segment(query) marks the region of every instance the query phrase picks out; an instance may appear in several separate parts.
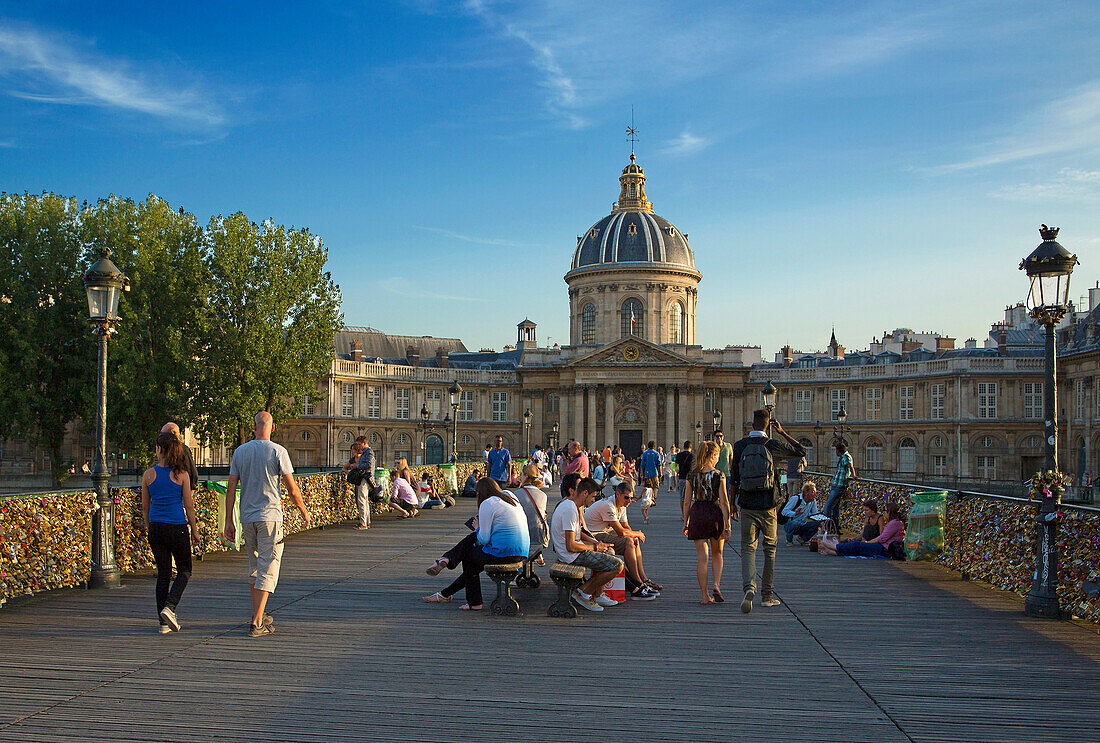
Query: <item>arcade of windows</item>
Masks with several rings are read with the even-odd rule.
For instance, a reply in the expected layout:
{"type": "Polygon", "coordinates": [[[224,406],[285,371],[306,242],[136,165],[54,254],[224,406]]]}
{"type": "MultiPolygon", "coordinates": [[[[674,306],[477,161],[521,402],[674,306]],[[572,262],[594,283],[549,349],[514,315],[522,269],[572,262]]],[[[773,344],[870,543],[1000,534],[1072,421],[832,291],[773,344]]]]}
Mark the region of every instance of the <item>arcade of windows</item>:
{"type": "Polygon", "coordinates": [[[626,337],[630,335],[644,336],[644,310],[641,302],[633,297],[624,301],[621,307],[621,337],[626,337]]]}

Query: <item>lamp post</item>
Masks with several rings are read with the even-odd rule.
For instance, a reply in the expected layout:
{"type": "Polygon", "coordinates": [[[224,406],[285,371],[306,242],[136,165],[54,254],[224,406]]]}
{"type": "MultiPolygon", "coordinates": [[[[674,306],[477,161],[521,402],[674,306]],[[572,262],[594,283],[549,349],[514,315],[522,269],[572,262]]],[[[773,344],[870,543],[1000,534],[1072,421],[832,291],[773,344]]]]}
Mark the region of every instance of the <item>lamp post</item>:
{"type": "Polygon", "coordinates": [[[712,438],[720,431],[721,427],[722,414],[720,410],[715,409],[712,416],[713,425],[712,438]]]}
{"type": "Polygon", "coordinates": [[[776,405],[777,389],[770,380],[769,380],[761,392],[763,408],[771,412],[773,412],[776,405]]]}
{"type": "Polygon", "coordinates": [[[448,390],[450,399],[450,404],[452,411],[452,462],[457,463],[458,459],[457,450],[458,441],[457,432],[457,425],[461,400],[461,395],[462,389],[456,379],[448,390]]]}
{"type": "Polygon", "coordinates": [[[813,428],[815,435],[815,450],[814,465],[817,466],[821,460],[821,455],[820,451],[822,444],[821,438],[823,431],[823,427],[820,420],[817,420],[813,428]]]}
{"type": "Polygon", "coordinates": [[[1047,480],[1046,487],[1040,485],[1034,495],[1039,498],[1035,524],[1035,566],[1032,588],[1025,601],[1025,613],[1031,617],[1057,618],[1061,615],[1057,592],[1059,567],[1057,545],[1058,509],[1063,488],[1058,467],[1055,328],[1068,310],[1070,276],[1079,260],[1056,241],[1059,230],[1045,225],[1040,227],[1041,243],[1018,267],[1029,277],[1030,287],[1026,302],[1032,318],[1042,323],[1046,331],[1044,396],[1045,450],[1044,474],[1047,480]]]}
{"type": "Polygon", "coordinates": [[[697,421],[695,425],[696,438],[697,442],[702,440],[702,430],[703,428],[702,423],[697,421]]]}
{"type": "Polygon", "coordinates": [[[530,450],[530,431],[532,416],[532,411],[528,408],[524,412],[522,417],[525,436],[525,456],[529,456],[530,450]]]}
{"type": "Polygon", "coordinates": [[[836,416],[837,424],[833,426],[834,437],[833,446],[842,443],[847,444],[846,435],[850,434],[851,426],[845,424],[847,418],[847,414],[844,405],[841,404],[836,416]]]}
{"type": "Polygon", "coordinates": [[[111,251],[102,249],[98,260],[89,267],[83,276],[93,334],[99,338],[98,364],[95,461],[91,475],[96,493],[97,508],[92,518],[92,543],[89,588],[116,587],[120,585],[120,575],[115,557],[114,534],[114,503],[109,494],[109,474],[106,464],[106,431],[107,347],[109,336],[116,331],[114,326],[118,319],[117,309],[121,292],[129,290],[129,281],[110,259],[111,251]]]}

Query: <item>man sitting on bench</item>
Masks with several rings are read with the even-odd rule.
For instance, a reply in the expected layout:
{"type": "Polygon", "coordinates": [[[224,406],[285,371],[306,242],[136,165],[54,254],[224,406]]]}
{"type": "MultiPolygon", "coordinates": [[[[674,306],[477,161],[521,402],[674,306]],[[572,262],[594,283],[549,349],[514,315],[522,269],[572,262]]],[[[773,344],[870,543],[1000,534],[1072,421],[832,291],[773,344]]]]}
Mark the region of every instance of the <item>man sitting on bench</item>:
{"type": "MultiPolygon", "coordinates": [[[[550,526],[551,540],[559,559],[563,562],[591,569],[592,576],[572,593],[574,603],[590,611],[602,611],[605,606],[614,606],[618,603],[602,595],[603,588],[623,570],[624,562],[612,553],[612,547],[595,539],[584,531],[579,509],[593,504],[600,489],[596,482],[590,478],[583,478],[574,486],[570,486],[565,497],[555,509],[550,526]]],[[[563,488],[567,482],[563,479],[563,488]]]]}
{"type": "Polygon", "coordinates": [[[627,519],[627,508],[634,499],[634,485],[629,479],[616,484],[612,495],[602,499],[585,509],[584,518],[586,527],[598,541],[612,545],[616,553],[626,560],[626,583],[632,599],[648,601],[660,597],[659,586],[646,578],[642,562],[641,544],[645,541],[644,533],[631,529],[627,519]]]}

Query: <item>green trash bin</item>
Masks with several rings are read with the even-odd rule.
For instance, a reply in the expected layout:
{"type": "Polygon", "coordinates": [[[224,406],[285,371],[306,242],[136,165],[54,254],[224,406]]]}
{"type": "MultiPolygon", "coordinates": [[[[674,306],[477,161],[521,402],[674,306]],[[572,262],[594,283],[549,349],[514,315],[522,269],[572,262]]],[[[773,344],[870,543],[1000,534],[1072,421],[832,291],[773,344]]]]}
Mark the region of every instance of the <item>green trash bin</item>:
{"type": "Polygon", "coordinates": [[[932,561],[943,552],[945,543],[944,532],[948,491],[918,491],[911,495],[912,504],[909,512],[908,523],[906,527],[905,546],[906,556],[909,561],[932,561]]]}
{"type": "MultiPolygon", "coordinates": [[[[224,534],[226,521],[225,498],[227,491],[227,481],[208,481],[207,486],[210,490],[218,494],[217,502],[218,530],[224,541],[224,534]]],[[[236,539],[228,545],[233,549],[239,551],[243,543],[242,538],[242,528],[240,520],[240,501],[239,496],[235,499],[232,517],[235,528],[236,539]]]]}
{"type": "Polygon", "coordinates": [[[455,495],[459,494],[458,493],[456,466],[452,464],[443,464],[438,466],[442,474],[444,485],[444,492],[448,494],[455,495]]]}
{"type": "Polygon", "coordinates": [[[383,503],[388,503],[390,499],[391,487],[390,489],[389,470],[383,467],[379,467],[375,469],[375,480],[380,489],[380,493],[383,503]]]}

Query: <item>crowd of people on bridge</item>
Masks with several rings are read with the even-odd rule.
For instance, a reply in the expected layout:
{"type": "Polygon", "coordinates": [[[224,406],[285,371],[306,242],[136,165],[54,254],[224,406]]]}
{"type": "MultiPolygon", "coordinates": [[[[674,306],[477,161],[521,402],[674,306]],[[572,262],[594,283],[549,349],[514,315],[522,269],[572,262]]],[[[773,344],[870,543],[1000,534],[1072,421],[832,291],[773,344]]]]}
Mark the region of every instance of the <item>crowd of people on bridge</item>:
{"type": "MultiPolygon", "coordinates": [[[[661,491],[679,490],[683,536],[694,543],[701,604],[721,604],[724,549],[738,521],[740,536],[742,611],[781,605],[774,588],[778,525],[783,525],[787,545],[809,544],[825,556],[896,558],[904,541],[905,525],[899,505],[865,500],[859,537],[844,541],[839,527],[839,506],[855,471],[843,442],[836,442],[837,465],[824,508],[819,505],[815,482],[802,480],[806,451],[767,410],[756,410],[750,434],[730,444],[719,430],[711,440],[663,449],[652,440],[634,457],[611,445],[591,452],[574,439],[560,453],[537,445],[521,470],[499,436],[485,451],[483,472],[475,470],[463,485],[462,494],[476,497],[478,513],[466,523],[471,531],[426,570],[432,577],[447,569],[461,572],[446,588],[425,597],[428,603],[445,603],[462,590],[465,595],[464,611],[483,610],[480,576],[486,565],[529,561],[544,565],[542,551],[551,547],[560,562],[584,567],[586,580],[571,594],[575,605],[596,613],[625,602],[604,589],[621,577],[629,600],[654,601],[664,588],[647,574],[643,555],[646,533],[631,526],[627,510],[637,500],[647,523],[661,491]],[[557,473],[561,500],[549,510],[548,494],[557,473]],[[763,568],[757,581],[756,549],[763,548],[763,568]]],[[[224,512],[233,515],[240,489],[240,536],[247,555],[252,611],[248,634],[258,637],[274,633],[274,621],[265,606],[278,581],[283,551],[283,484],[308,529],[310,518],[285,448],[271,440],[273,418],[263,410],[254,417],[254,438],[233,451],[224,512]]],[[[175,423],[168,423],[155,440],[156,464],[142,475],[142,508],[157,569],[156,605],[162,633],[180,631],[177,609],[192,572],[191,545],[199,540],[192,489],[198,478],[194,463],[175,423]]],[[[343,470],[354,489],[360,530],[370,529],[371,500],[378,497],[377,460],[365,437],[356,439],[343,470]]],[[[400,518],[415,518],[430,498],[448,506],[426,483],[418,482],[404,458],[388,471],[393,509],[400,518]]],[[[237,522],[227,516],[223,534],[230,543],[237,539],[237,522]]]]}

